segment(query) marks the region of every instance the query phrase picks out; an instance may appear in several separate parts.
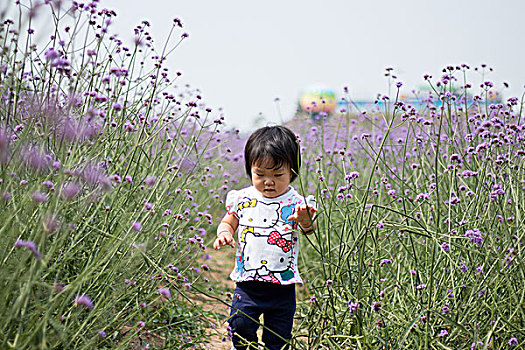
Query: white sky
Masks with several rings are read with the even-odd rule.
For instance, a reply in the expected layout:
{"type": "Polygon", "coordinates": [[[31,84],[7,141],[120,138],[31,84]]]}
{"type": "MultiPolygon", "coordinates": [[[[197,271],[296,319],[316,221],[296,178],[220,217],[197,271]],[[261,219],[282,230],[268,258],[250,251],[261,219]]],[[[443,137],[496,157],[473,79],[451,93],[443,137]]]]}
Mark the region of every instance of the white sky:
{"type": "MultiPolygon", "coordinates": [[[[525,20],[525,0],[266,0],[262,1],[242,0],[101,0],[99,7],[111,8],[117,12],[112,31],[118,33],[125,42],[132,42],[134,26],[147,19],[151,24],[150,30],[159,48],[164,41],[175,17],[180,18],[190,36],[172,55],[167,64],[171,72],[182,71],[184,82],[202,90],[203,99],[211,108],[223,107],[227,124],[250,131],[258,114],[262,113],[268,121],[288,120],[292,117],[301,91],[313,85],[325,85],[339,94],[344,86],[348,86],[353,99],[372,100],[378,92],[387,93],[387,81],[384,76],[384,69],[391,66],[403,84],[406,93],[424,83],[422,76],[427,73],[440,78],[443,66],[465,63],[473,67],[485,63],[495,69],[484,80],[492,80],[499,90],[505,80],[511,87],[502,93],[504,97],[521,96],[525,79],[525,20]],[[280,98],[279,111],[274,101],[276,97],[280,98]]],[[[469,78],[475,87],[480,84],[481,76],[472,70],[469,78]]]]}

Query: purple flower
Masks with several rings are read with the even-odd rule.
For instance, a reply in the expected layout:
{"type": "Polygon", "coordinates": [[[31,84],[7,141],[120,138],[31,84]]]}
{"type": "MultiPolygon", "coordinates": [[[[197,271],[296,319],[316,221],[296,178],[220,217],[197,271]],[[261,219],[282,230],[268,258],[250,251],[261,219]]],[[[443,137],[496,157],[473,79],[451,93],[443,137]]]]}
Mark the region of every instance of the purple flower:
{"type": "Polygon", "coordinates": [[[97,134],[101,127],[99,123],[82,120],[75,120],[72,116],[64,119],[59,128],[58,132],[66,139],[71,142],[81,142],[91,138],[97,134]]]}
{"type": "Polygon", "coordinates": [[[144,182],[146,185],[150,187],[154,185],[156,181],[156,177],[149,175],[145,178],[144,182]]]}
{"type": "Polygon", "coordinates": [[[442,242],[441,247],[443,250],[443,251],[448,252],[450,248],[450,245],[447,243],[443,243],[442,242]]]}
{"type": "Polygon", "coordinates": [[[54,191],[55,187],[53,182],[49,180],[45,180],[47,181],[42,182],[42,185],[46,187],[51,191],[54,191]]]}
{"type": "Polygon", "coordinates": [[[1,199],[5,202],[7,203],[12,197],[11,193],[7,192],[5,192],[0,195],[0,199],[1,199]]]}
{"type": "Polygon", "coordinates": [[[42,255],[41,254],[38,250],[35,243],[32,241],[17,240],[14,246],[17,247],[23,247],[26,249],[31,251],[36,259],[40,260],[42,255]]]}
{"type": "Polygon", "coordinates": [[[84,294],[76,297],[74,303],[75,306],[82,306],[88,309],[88,310],[92,310],[93,308],[93,304],[91,298],[87,295],[84,294]]]}
{"type": "Polygon", "coordinates": [[[146,210],[150,210],[154,207],[153,206],[152,204],[147,202],[146,204],[145,202],[144,209],[146,210]]]}
{"type": "Polygon", "coordinates": [[[53,61],[61,56],[60,55],[57,51],[55,51],[53,47],[52,47],[48,49],[44,54],[45,59],[49,61],[53,61]]]}
{"type": "Polygon", "coordinates": [[[469,238],[469,241],[473,243],[478,247],[479,247],[482,245],[483,241],[483,237],[484,235],[480,230],[476,229],[470,229],[472,230],[468,230],[465,232],[465,236],[469,238]]]}
{"type": "Polygon", "coordinates": [[[51,66],[54,67],[61,69],[66,68],[70,65],[70,63],[67,59],[63,58],[59,58],[52,61],[51,66]]]}
{"type": "Polygon", "coordinates": [[[438,335],[438,337],[443,337],[447,335],[448,333],[448,331],[446,330],[442,330],[438,335]]]}
{"type": "Polygon", "coordinates": [[[329,286],[331,286],[333,284],[333,280],[329,279],[326,281],[326,285],[329,286]]]}
{"type": "Polygon", "coordinates": [[[39,192],[38,191],[33,193],[32,193],[31,197],[33,201],[37,202],[38,203],[43,203],[47,202],[47,196],[45,193],[39,192]]]}
{"type": "Polygon", "coordinates": [[[99,337],[101,338],[105,338],[106,336],[106,332],[102,330],[98,332],[99,337]]]}
{"type": "Polygon", "coordinates": [[[85,182],[90,185],[100,185],[104,183],[106,179],[106,177],[102,169],[99,167],[95,165],[90,163],[90,164],[86,165],[84,169],[82,171],[82,178],[83,176],[85,182]]]}
{"type": "Polygon", "coordinates": [[[160,294],[165,297],[167,298],[171,298],[171,293],[170,289],[166,287],[163,287],[158,289],[159,294],[160,294]]]}
{"type": "Polygon", "coordinates": [[[455,161],[460,163],[462,160],[460,155],[455,153],[451,155],[450,158],[451,161],[455,161]]]}
{"type": "Polygon", "coordinates": [[[138,323],[137,323],[139,327],[144,327],[145,326],[145,322],[143,321],[138,321],[138,323]]]}
{"type": "Polygon", "coordinates": [[[8,161],[9,151],[8,153],[9,139],[7,133],[5,130],[0,128],[0,164],[4,164],[8,161]]]}
{"type": "Polygon", "coordinates": [[[30,146],[22,149],[21,154],[21,158],[24,164],[29,168],[36,171],[42,172],[48,170],[50,164],[50,160],[45,154],[43,150],[38,146],[30,146]]]}
{"type": "Polygon", "coordinates": [[[517,346],[519,344],[517,338],[513,337],[511,337],[508,342],[509,346],[517,346]]]}
{"type": "Polygon", "coordinates": [[[345,177],[347,180],[359,178],[359,173],[357,172],[352,172],[350,173],[345,177]]]}
{"type": "Polygon", "coordinates": [[[458,197],[454,196],[453,196],[449,199],[451,200],[447,200],[446,199],[445,204],[449,204],[454,205],[460,202],[460,199],[458,197]]]}
{"type": "Polygon", "coordinates": [[[377,312],[379,312],[381,308],[381,302],[379,301],[375,301],[373,302],[371,307],[372,311],[377,312]]]}
{"type": "Polygon", "coordinates": [[[80,185],[74,182],[70,182],[62,186],[61,193],[61,195],[64,200],[69,201],[75,198],[80,191],[80,185]]]}
{"type": "Polygon", "coordinates": [[[351,314],[352,314],[357,311],[360,305],[360,303],[358,302],[353,302],[349,301],[348,304],[349,309],[350,313],[351,314]]]}
{"type": "Polygon", "coordinates": [[[416,287],[417,290],[421,290],[426,288],[426,284],[421,284],[416,287]]]}
{"type": "Polygon", "coordinates": [[[142,228],[142,226],[140,222],[136,221],[132,223],[132,229],[138,232],[140,232],[142,228]]]}
{"type": "Polygon", "coordinates": [[[390,259],[382,259],[379,264],[379,266],[382,266],[386,264],[391,264],[392,262],[392,260],[390,259]]]}

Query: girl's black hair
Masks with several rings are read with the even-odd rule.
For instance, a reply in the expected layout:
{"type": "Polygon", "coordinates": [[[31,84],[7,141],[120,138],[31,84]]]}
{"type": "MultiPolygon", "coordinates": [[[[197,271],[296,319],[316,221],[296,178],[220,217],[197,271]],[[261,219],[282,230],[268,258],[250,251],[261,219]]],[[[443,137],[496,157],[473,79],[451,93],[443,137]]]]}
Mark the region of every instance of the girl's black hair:
{"type": "Polygon", "coordinates": [[[301,162],[299,143],[294,133],[286,127],[282,126],[267,126],[259,129],[252,133],[247,141],[244,151],[245,163],[245,168],[247,175],[251,178],[251,169],[252,165],[259,165],[263,162],[269,161],[272,169],[278,168],[284,165],[289,165],[292,174],[291,183],[298,176],[301,162]]]}

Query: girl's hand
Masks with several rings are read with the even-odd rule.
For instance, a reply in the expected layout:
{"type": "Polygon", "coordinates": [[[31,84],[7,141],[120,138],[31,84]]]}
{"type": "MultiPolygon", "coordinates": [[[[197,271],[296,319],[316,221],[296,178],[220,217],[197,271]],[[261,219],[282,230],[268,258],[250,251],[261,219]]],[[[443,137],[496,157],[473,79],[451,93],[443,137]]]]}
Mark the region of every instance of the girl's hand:
{"type": "Polygon", "coordinates": [[[314,227],[315,223],[316,222],[312,222],[312,221],[316,212],[316,210],[314,207],[304,204],[296,207],[294,213],[287,218],[291,221],[296,221],[299,225],[304,231],[308,231],[314,227]]]}
{"type": "Polygon", "coordinates": [[[233,248],[235,248],[235,241],[232,234],[228,231],[221,231],[218,235],[218,236],[214,242],[213,246],[215,250],[219,250],[221,246],[222,247],[228,245],[232,247],[233,248]]]}

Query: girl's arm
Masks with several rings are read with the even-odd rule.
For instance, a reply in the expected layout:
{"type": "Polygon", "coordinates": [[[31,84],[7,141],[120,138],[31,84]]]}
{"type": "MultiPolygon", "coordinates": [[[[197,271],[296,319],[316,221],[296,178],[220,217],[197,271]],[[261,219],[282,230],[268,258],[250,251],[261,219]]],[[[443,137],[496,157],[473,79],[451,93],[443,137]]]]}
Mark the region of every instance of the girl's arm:
{"type": "Polygon", "coordinates": [[[289,220],[297,221],[299,227],[303,233],[308,234],[313,233],[317,226],[317,222],[313,219],[316,212],[316,210],[314,207],[304,204],[297,207],[296,208],[293,214],[288,217],[288,221],[289,220]]]}
{"type": "Polygon", "coordinates": [[[221,249],[219,248],[223,246],[229,245],[234,248],[235,246],[234,234],[237,229],[239,222],[238,218],[233,214],[226,214],[218,226],[217,231],[217,237],[213,245],[215,250],[221,249]]]}

